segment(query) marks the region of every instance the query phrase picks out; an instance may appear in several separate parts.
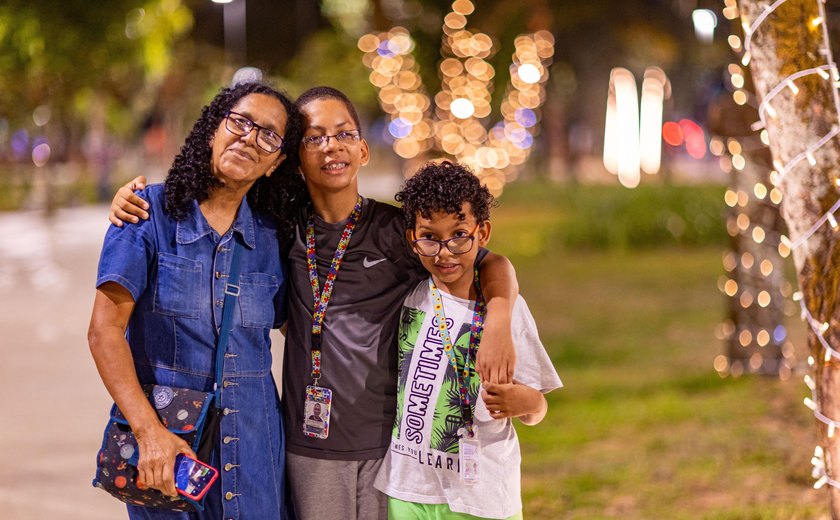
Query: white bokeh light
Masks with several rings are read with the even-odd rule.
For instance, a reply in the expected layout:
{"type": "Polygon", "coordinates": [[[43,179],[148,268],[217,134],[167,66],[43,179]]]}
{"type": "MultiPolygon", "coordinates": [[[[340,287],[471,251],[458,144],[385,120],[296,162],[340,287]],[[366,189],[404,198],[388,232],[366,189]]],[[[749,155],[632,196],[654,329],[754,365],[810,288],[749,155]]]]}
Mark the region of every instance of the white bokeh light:
{"type": "Polygon", "coordinates": [[[524,64],[518,67],[517,72],[518,76],[527,84],[534,84],[539,82],[541,75],[539,69],[535,65],[531,64],[524,64]]]}
{"type": "Polygon", "coordinates": [[[717,17],[713,11],[708,9],[697,9],[692,12],[692,19],[694,26],[696,36],[701,42],[708,43],[712,43],[714,36],[714,31],[717,26],[717,17]]]}
{"type": "Polygon", "coordinates": [[[460,119],[466,119],[472,116],[475,111],[475,106],[470,100],[463,98],[459,98],[452,101],[450,105],[450,110],[454,116],[460,119]]]}

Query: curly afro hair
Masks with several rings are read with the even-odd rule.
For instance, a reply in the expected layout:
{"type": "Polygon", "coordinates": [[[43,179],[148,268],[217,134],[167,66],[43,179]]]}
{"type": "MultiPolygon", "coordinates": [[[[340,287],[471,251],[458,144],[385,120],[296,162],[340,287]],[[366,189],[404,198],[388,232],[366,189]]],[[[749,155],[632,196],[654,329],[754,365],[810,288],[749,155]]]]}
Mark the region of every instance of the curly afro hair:
{"type": "Polygon", "coordinates": [[[490,219],[490,208],[496,205],[494,197],[469,168],[461,164],[448,161],[437,163],[428,163],[419,169],[413,177],[409,179],[394,198],[402,204],[403,219],[406,229],[413,229],[416,224],[416,218],[418,214],[428,219],[434,211],[457,215],[461,221],[467,217],[462,211],[463,204],[469,202],[477,223],[490,219]]]}
{"type": "Polygon", "coordinates": [[[305,184],[297,171],[299,163],[298,152],[302,131],[302,121],[298,110],[286,95],[266,84],[255,82],[240,84],[232,88],[223,88],[205,108],[187,136],[179,154],[175,157],[165,182],[165,212],[179,221],[187,216],[194,200],[200,202],[208,198],[210,190],[221,184],[211,170],[213,136],[229,110],[233,108],[239,100],[251,94],[264,94],[278,99],[284,107],[287,115],[283,149],[286,158],[270,177],[259,177],[247,194],[252,209],[257,213],[277,219],[281,241],[286,245],[294,233],[294,224],[299,209],[308,203],[309,197],[305,184]]]}

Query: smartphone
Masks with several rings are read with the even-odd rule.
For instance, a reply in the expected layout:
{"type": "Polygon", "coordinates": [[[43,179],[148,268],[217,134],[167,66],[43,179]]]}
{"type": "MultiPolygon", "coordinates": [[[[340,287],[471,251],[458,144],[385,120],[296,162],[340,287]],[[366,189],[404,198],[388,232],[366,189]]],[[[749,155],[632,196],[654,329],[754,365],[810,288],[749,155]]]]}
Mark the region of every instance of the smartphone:
{"type": "Polygon", "coordinates": [[[218,477],[218,470],[202,462],[182,454],[178,454],[175,461],[175,483],[178,493],[196,501],[200,501],[204,496],[218,477]]]}

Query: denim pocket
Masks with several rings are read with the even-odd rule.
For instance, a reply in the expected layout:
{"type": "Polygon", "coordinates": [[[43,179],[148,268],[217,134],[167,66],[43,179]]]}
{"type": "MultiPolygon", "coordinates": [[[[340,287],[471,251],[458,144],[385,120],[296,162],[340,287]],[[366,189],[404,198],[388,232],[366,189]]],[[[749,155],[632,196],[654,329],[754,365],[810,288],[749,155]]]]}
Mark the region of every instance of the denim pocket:
{"type": "Polygon", "coordinates": [[[273,326],[275,318],[275,311],[274,300],[280,286],[278,277],[263,273],[241,273],[240,278],[241,293],[238,299],[240,304],[243,325],[247,327],[269,329],[273,326]]]}
{"type": "Polygon", "coordinates": [[[158,313],[178,317],[199,318],[199,304],[201,289],[202,264],[198,261],[166,253],[158,253],[158,278],[155,293],[153,310],[158,313]]]}

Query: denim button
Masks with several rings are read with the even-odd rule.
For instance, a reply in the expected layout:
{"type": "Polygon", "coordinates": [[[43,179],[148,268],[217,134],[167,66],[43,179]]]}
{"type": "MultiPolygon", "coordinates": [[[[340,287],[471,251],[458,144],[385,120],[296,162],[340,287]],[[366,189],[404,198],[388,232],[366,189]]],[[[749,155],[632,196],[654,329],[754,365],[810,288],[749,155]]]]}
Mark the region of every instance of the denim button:
{"type": "Polygon", "coordinates": [[[231,463],[227,463],[226,465],[225,463],[224,469],[225,471],[229,471],[233,468],[233,464],[231,463]]]}
{"type": "Polygon", "coordinates": [[[222,277],[222,273],[218,271],[215,272],[215,277],[216,279],[220,279],[222,277]]]}
{"type": "Polygon", "coordinates": [[[216,302],[216,306],[221,307],[223,307],[224,303],[224,300],[222,299],[217,299],[216,302]]]}
{"type": "Polygon", "coordinates": [[[233,441],[239,440],[238,438],[230,436],[225,436],[223,440],[223,441],[224,444],[228,444],[233,441]]]}
{"type": "Polygon", "coordinates": [[[234,495],[232,492],[228,491],[225,495],[226,500],[231,501],[234,495]]]}

